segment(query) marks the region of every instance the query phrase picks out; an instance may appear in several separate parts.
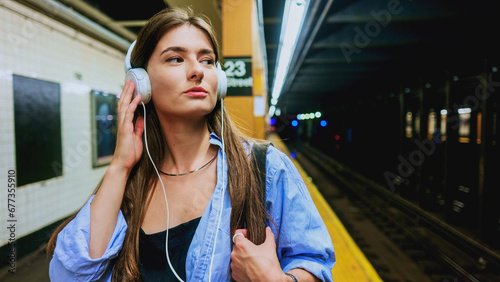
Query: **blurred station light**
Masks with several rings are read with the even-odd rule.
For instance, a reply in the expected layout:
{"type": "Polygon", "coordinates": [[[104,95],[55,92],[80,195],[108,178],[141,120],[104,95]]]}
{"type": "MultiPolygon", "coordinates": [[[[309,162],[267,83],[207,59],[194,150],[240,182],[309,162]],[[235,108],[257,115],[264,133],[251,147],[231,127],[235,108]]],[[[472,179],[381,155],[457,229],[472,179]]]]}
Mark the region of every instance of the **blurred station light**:
{"type": "Polygon", "coordinates": [[[459,108],[458,111],[459,114],[467,114],[472,112],[471,109],[472,108],[459,108]]]}
{"type": "Polygon", "coordinates": [[[297,117],[298,120],[306,120],[310,119],[319,118],[322,116],[322,113],[318,111],[319,112],[311,113],[306,113],[298,114],[297,117]]]}

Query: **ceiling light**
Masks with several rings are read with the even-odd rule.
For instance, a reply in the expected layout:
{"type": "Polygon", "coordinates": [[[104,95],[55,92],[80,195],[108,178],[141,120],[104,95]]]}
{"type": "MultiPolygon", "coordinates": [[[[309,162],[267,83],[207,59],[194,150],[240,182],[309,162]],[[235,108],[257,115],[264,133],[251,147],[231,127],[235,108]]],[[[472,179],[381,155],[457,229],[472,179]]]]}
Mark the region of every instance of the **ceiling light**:
{"type": "Polygon", "coordinates": [[[278,49],[278,64],[276,65],[275,74],[272,92],[271,107],[268,115],[274,114],[275,107],[271,108],[277,105],[278,101],[290,64],[295,49],[298,36],[300,32],[305,15],[309,4],[309,0],[286,0],[280,36],[280,41],[278,49]]]}

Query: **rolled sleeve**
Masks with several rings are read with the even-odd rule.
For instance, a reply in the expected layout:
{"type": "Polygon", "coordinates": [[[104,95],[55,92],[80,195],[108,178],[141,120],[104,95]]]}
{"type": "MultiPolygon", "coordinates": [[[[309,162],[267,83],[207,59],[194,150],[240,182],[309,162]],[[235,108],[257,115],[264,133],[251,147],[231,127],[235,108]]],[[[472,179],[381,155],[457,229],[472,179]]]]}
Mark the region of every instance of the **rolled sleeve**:
{"type": "Polygon", "coordinates": [[[112,267],[111,263],[118,255],[121,250],[127,228],[126,220],[120,210],[114,231],[109,243],[102,257],[94,259],[90,258],[89,251],[90,219],[90,206],[94,196],[92,196],[74,219],[65,226],[58,235],[53,257],[50,264],[50,268],[49,272],[51,281],[93,281],[100,280],[105,274],[110,274],[112,267]]]}
{"type": "Polygon", "coordinates": [[[331,238],[302,178],[294,165],[286,155],[271,146],[268,151],[267,164],[267,171],[268,175],[266,181],[267,209],[279,227],[279,235],[278,256],[283,271],[299,268],[305,269],[323,281],[332,281],[332,271],[335,261],[335,255],[331,238]]]}

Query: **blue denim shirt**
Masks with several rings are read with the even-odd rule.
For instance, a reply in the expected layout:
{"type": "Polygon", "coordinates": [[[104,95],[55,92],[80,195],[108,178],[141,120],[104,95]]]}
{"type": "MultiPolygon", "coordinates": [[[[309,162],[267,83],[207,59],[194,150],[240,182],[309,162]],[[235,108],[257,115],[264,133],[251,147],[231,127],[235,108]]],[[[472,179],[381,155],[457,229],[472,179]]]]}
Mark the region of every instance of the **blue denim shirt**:
{"type": "MultiPolygon", "coordinates": [[[[296,268],[306,269],[323,281],[332,281],[332,269],[335,262],[335,255],[331,239],[324,223],[299,173],[289,158],[271,145],[267,153],[266,203],[268,211],[278,226],[280,237],[277,255],[284,272],[296,268]]],[[[200,221],[188,251],[186,261],[186,281],[208,281],[211,274],[211,281],[227,281],[231,280],[230,271],[231,238],[229,225],[231,209],[231,204],[227,188],[227,165],[224,158],[220,149],[217,161],[217,185],[200,221]]],[[[127,227],[126,222],[120,210],[114,232],[106,250],[101,258],[91,259],[88,252],[90,223],[90,205],[93,199],[93,195],[78,214],[59,234],[49,270],[51,281],[111,281],[111,275],[115,260],[121,250],[127,227]]],[[[209,142],[222,147],[221,140],[213,133],[209,142]]],[[[276,237],[277,232],[271,223],[271,226],[276,237]]]]}

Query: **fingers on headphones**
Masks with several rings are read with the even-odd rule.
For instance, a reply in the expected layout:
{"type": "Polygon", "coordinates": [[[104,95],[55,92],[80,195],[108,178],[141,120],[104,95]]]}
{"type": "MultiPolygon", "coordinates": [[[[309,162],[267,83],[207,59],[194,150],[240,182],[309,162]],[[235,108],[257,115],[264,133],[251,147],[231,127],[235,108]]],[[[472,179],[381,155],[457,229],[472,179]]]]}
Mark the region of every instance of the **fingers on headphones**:
{"type": "Polygon", "coordinates": [[[135,110],[140,101],[140,97],[134,97],[134,99],[132,99],[135,87],[134,83],[126,79],[125,84],[119,99],[118,102],[118,114],[119,122],[128,119],[127,115],[128,113],[132,113],[132,117],[135,110]]]}
{"type": "Polygon", "coordinates": [[[118,103],[121,104],[126,103],[130,103],[131,98],[132,96],[134,85],[131,80],[125,80],[125,83],[121,93],[119,99],[118,103]]]}

